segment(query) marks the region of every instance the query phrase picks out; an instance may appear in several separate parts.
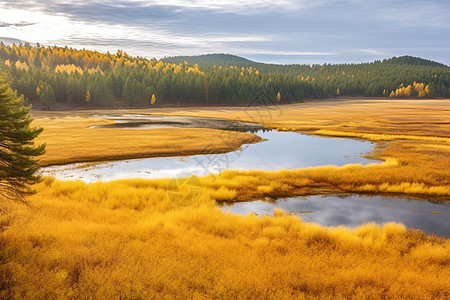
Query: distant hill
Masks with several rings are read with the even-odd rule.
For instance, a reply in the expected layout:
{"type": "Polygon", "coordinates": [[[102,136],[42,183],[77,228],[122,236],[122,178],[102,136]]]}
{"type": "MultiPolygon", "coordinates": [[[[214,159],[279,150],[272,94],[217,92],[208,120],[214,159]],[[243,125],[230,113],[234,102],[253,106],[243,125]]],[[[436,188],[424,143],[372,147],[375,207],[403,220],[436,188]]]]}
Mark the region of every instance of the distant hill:
{"type": "Polygon", "coordinates": [[[18,45],[21,44],[25,44],[26,42],[22,40],[10,38],[4,37],[0,37],[0,42],[6,45],[8,45],[12,46],[14,44],[18,45]]]}
{"type": "Polygon", "coordinates": [[[22,43],[13,47],[0,42],[0,73],[4,73],[13,88],[23,95],[27,102],[45,109],[67,106],[91,108],[106,107],[130,107],[220,105],[245,105],[301,102],[305,99],[322,99],[343,96],[349,97],[420,98],[450,97],[450,67],[424,59],[407,56],[356,64],[288,65],[258,63],[236,55],[216,54],[193,56],[169,57],[161,61],[139,57],[133,57],[120,50],[115,54],[61,47],[33,46],[27,43],[22,43]]]}
{"type": "Polygon", "coordinates": [[[165,61],[163,62],[168,62],[173,64],[177,64],[186,62],[191,65],[193,64],[206,65],[215,65],[219,66],[220,65],[224,66],[235,65],[243,66],[259,64],[258,63],[236,55],[219,53],[220,54],[210,54],[191,56],[179,56],[167,57],[161,60],[165,61]]]}
{"type": "MultiPolygon", "coordinates": [[[[190,65],[197,64],[200,66],[205,66],[212,67],[213,65],[227,67],[227,66],[248,67],[255,67],[263,71],[272,72],[279,72],[284,73],[289,72],[293,69],[303,68],[310,65],[287,64],[289,65],[274,64],[257,62],[236,55],[219,53],[221,54],[210,54],[191,56],[179,56],[167,57],[161,60],[168,63],[177,64],[186,62],[190,65]]],[[[394,57],[380,61],[378,60],[373,63],[396,65],[423,66],[436,67],[448,67],[444,64],[419,57],[405,56],[395,57],[394,57]]]]}
{"type": "Polygon", "coordinates": [[[407,56],[401,56],[399,57],[391,57],[393,58],[383,60],[383,63],[402,65],[425,66],[438,67],[447,67],[446,65],[433,61],[425,59],[419,57],[407,56]]]}

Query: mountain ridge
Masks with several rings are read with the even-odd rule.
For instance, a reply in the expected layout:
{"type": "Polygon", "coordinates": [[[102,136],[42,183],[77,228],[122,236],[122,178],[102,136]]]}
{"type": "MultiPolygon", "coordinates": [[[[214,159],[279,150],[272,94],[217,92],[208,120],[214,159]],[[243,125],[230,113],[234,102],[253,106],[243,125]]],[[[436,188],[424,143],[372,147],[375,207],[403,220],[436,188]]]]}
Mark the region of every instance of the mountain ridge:
{"type": "Polygon", "coordinates": [[[418,57],[408,56],[410,55],[403,55],[405,56],[394,57],[387,59],[385,59],[381,62],[386,63],[404,65],[424,66],[441,67],[447,67],[447,65],[434,61],[418,57]]]}
{"type": "MultiPolygon", "coordinates": [[[[185,56],[173,56],[165,57],[161,60],[163,61],[177,64],[187,62],[188,64],[211,65],[223,66],[234,65],[245,67],[253,65],[258,66],[284,66],[288,67],[302,65],[300,64],[276,64],[259,62],[248,59],[237,55],[224,53],[212,53],[208,54],[185,56]]],[[[403,65],[422,66],[445,67],[449,67],[442,63],[419,57],[407,55],[397,57],[395,56],[381,60],[377,60],[365,63],[375,63],[392,64],[403,65]]],[[[344,65],[344,62],[339,64],[332,64],[335,65],[344,65]]],[[[366,64],[364,63],[353,63],[356,64],[366,64]]]]}

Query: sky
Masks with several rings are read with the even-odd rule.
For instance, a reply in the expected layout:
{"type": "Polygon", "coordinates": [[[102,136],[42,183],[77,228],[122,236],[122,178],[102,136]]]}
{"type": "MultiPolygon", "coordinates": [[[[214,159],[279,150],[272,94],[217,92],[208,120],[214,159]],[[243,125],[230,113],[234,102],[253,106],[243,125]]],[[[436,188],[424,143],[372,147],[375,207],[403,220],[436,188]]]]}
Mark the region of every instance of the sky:
{"type": "Polygon", "coordinates": [[[211,53],[230,53],[261,62],[289,64],[357,63],[404,55],[417,56],[450,65],[450,0],[280,0],[276,1],[262,0],[116,0],[0,0],[0,40],[7,42],[18,40],[34,44],[66,46],[115,53],[119,48],[131,55],[152,58],[181,55],[197,55],[211,53]]]}

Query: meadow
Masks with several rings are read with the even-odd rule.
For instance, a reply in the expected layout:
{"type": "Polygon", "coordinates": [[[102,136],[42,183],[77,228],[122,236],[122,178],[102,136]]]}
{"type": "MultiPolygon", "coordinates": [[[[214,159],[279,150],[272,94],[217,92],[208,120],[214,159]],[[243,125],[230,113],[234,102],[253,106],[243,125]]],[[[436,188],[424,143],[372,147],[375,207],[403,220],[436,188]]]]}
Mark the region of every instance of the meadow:
{"type": "MultiPolygon", "coordinates": [[[[192,206],[180,207],[173,204],[168,194],[169,179],[147,180],[135,179],[87,184],[80,181],[58,181],[48,177],[35,186],[37,193],[28,198],[29,206],[9,202],[0,220],[0,298],[63,299],[259,299],[311,298],[332,299],[446,299],[450,297],[450,239],[428,235],[395,223],[381,225],[367,224],[352,230],[341,227],[328,228],[313,224],[279,210],[274,212],[274,217],[249,215],[245,217],[223,213],[215,204],[221,201],[240,201],[298,195],[341,192],[410,195],[441,201],[450,200],[450,100],[350,100],[320,101],[266,108],[215,108],[150,109],[147,113],[219,117],[261,123],[270,128],[300,131],[315,134],[366,139],[377,142],[372,158],[381,159],[383,163],[367,165],[327,166],[295,170],[265,171],[247,171],[231,170],[199,179],[202,191],[192,206]]],[[[134,156],[136,147],[163,149],[141,155],[166,155],[165,149],[185,138],[173,151],[184,150],[183,154],[196,153],[218,131],[201,129],[177,130],[129,130],[87,129],[90,125],[108,122],[94,118],[95,112],[35,112],[35,124],[46,128],[39,141],[47,143],[48,153],[42,159],[42,165],[82,161],[92,153],[97,161],[134,156]],[[102,140],[102,145],[89,151],[93,141],[102,140]],[[77,143],[92,135],[92,141],[77,147],[77,143]]],[[[259,140],[254,135],[235,133],[234,147],[259,140]]],[[[193,192],[187,188],[180,188],[179,193],[186,196],[193,192]]]]}
{"type": "Polygon", "coordinates": [[[45,129],[38,139],[36,143],[46,143],[46,153],[40,160],[40,166],[67,164],[75,162],[87,162],[124,159],[131,158],[154,157],[188,155],[203,153],[223,153],[238,149],[243,144],[261,141],[258,136],[246,133],[236,133],[230,138],[217,139],[213,146],[210,145],[210,139],[217,131],[210,129],[180,128],[144,130],[125,129],[89,128],[89,127],[109,124],[113,121],[97,118],[91,111],[88,115],[84,112],[72,116],[48,113],[43,117],[36,118],[34,124],[45,129]]]}

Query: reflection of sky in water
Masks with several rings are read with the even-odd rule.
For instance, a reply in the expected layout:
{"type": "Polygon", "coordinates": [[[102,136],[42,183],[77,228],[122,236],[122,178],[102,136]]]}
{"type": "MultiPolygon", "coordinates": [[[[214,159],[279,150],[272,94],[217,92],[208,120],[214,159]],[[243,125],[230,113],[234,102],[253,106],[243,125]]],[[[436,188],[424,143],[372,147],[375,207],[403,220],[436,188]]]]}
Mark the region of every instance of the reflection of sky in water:
{"type": "Polygon", "coordinates": [[[274,203],[259,201],[236,203],[230,206],[226,205],[222,206],[222,211],[246,215],[249,213],[255,213],[259,215],[267,214],[272,215],[274,208],[280,208],[286,211],[297,215],[307,222],[315,222],[325,226],[336,226],[341,225],[349,227],[355,227],[368,222],[374,222],[380,224],[393,221],[402,223],[407,226],[422,230],[429,234],[433,233],[444,236],[450,237],[450,203],[446,202],[434,202],[393,197],[351,195],[345,197],[333,196],[316,195],[311,196],[281,199],[274,203]],[[434,214],[431,212],[440,212],[434,214]]]}
{"type": "MultiPolygon", "coordinates": [[[[370,152],[374,146],[369,142],[348,139],[328,138],[305,135],[293,132],[259,131],[258,135],[267,140],[256,144],[243,145],[241,150],[223,154],[199,155],[184,157],[173,157],[126,160],[99,164],[83,167],[84,163],[44,168],[43,173],[63,180],[80,179],[87,182],[102,181],[129,178],[163,178],[186,177],[192,174],[200,176],[219,172],[225,169],[239,169],[244,170],[257,169],[272,170],[298,168],[325,165],[341,165],[355,163],[367,164],[376,161],[365,159],[363,155],[370,152]]],[[[223,210],[244,215],[249,213],[272,214],[275,207],[301,216],[306,222],[315,222],[327,226],[335,226],[339,225],[354,227],[369,222],[383,223],[393,221],[402,223],[409,227],[420,229],[430,234],[435,233],[439,235],[450,236],[449,223],[449,203],[435,203],[401,198],[353,195],[348,197],[328,196],[313,196],[281,199],[274,203],[259,201],[236,203],[231,206],[224,205],[223,210]],[[438,210],[441,214],[431,214],[438,210]]],[[[211,142],[236,132],[226,131],[217,131],[218,136],[211,136],[211,142]]]]}
{"type": "MultiPolygon", "coordinates": [[[[104,181],[127,178],[159,178],[172,177],[182,174],[194,174],[200,176],[219,172],[225,169],[238,169],[242,170],[259,169],[268,170],[289,169],[325,165],[342,165],[356,163],[368,164],[375,161],[361,157],[373,149],[373,143],[348,139],[327,138],[305,135],[293,132],[279,132],[275,131],[265,132],[260,131],[255,134],[269,140],[255,144],[243,145],[241,150],[223,154],[198,155],[185,157],[175,157],[140,159],[126,160],[99,164],[83,168],[81,164],[76,164],[43,168],[43,175],[50,175],[62,180],[75,179],[80,179],[87,182],[104,181]]],[[[219,131],[219,135],[228,134],[234,134],[234,132],[219,131]]]]}

